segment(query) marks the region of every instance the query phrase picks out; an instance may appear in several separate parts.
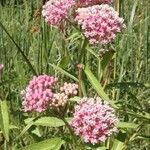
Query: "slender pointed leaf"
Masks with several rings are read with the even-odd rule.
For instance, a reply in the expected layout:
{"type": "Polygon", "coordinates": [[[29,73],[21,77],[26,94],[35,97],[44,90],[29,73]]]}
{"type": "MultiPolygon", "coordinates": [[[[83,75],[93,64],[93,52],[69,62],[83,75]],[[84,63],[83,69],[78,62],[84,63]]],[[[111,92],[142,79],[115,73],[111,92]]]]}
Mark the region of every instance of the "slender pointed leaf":
{"type": "Polygon", "coordinates": [[[8,111],[7,102],[6,100],[2,101],[1,99],[0,104],[0,126],[3,134],[6,140],[9,141],[9,128],[10,130],[9,123],[9,115],[8,111]]]}
{"type": "Polygon", "coordinates": [[[105,93],[103,88],[99,82],[96,78],[91,71],[87,65],[84,70],[84,71],[86,75],[93,87],[101,98],[104,100],[108,101],[112,106],[112,107],[117,108],[117,106],[111,101],[106,93],[105,93]]]}
{"type": "Polygon", "coordinates": [[[38,127],[38,125],[43,126],[56,127],[64,126],[65,124],[62,120],[55,117],[42,117],[38,119],[34,122],[33,121],[33,125],[37,125],[38,127]]]}
{"type": "Polygon", "coordinates": [[[48,64],[51,66],[55,69],[57,70],[61,73],[69,77],[75,81],[78,82],[78,79],[72,75],[68,72],[61,68],[53,64],[48,64]]]}
{"type": "Polygon", "coordinates": [[[138,127],[140,125],[133,123],[123,122],[119,122],[117,126],[119,128],[133,128],[134,129],[138,127]]]}

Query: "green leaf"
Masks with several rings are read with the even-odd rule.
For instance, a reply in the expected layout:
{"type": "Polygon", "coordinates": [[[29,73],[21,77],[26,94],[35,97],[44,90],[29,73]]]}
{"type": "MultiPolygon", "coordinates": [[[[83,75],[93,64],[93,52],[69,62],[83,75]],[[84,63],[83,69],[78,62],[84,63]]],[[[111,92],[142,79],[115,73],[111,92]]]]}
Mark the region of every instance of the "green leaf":
{"type": "Polygon", "coordinates": [[[29,129],[33,124],[33,121],[30,121],[25,127],[22,131],[16,138],[17,139],[24,135],[29,129]]]}
{"type": "Polygon", "coordinates": [[[123,122],[119,122],[117,125],[118,128],[133,128],[134,129],[138,127],[140,125],[133,123],[123,122]]]}
{"type": "Polygon", "coordinates": [[[13,125],[9,125],[9,127],[11,130],[15,129],[19,129],[17,126],[13,125]]]}
{"type": "Polygon", "coordinates": [[[107,94],[104,92],[103,88],[99,82],[96,78],[91,71],[87,65],[84,70],[84,71],[86,75],[93,87],[101,98],[104,100],[108,101],[111,105],[112,107],[117,108],[118,108],[109,98],[107,94]]]}
{"type": "Polygon", "coordinates": [[[66,125],[65,124],[62,120],[55,117],[42,117],[33,122],[33,125],[39,126],[37,125],[43,126],[54,127],[58,127],[66,125]]]}
{"type": "Polygon", "coordinates": [[[137,139],[148,140],[149,142],[150,136],[143,135],[139,135],[135,138],[137,139]]]}
{"type": "Polygon", "coordinates": [[[28,146],[24,147],[18,150],[59,150],[61,147],[65,142],[60,138],[54,138],[52,139],[44,140],[44,141],[37,143],[32,144],[28,146]]]}
{"type": "Polygon", "coordinates": [[[38,127],[37,127],[31,132],[34,134],[39,137],[43,137],[42,136],[38,127]]]}
{"type": "Polygon", "coordinates": [[[65,56],[61,59],[61,60],[59,64],[60,67],[65,69],[66,68],[68,64],[70,59],[69,55],[65,56]]]}
{"type": "Polygon", "coordinates": [[[3,134],[6,140],[9,141],[9,128],[10,130],[9,123],[9,116],[8,112],[7,101],[6,100],[4,101],[0,100],[0,126],[3,134]]]}
{"type": "Polygon", "coordinates": [[[32,118],[28,118],[24,120],[25,124],[29,124],[31,121],[32,123],[35,118],[33,116],[32,118]]]}
{"type": "Polygon", "coordinates": [[[116,139],[114,140],[112,150],[122,150],[124,146],[127,135],[126,132],[121,132],[121,130],[118,134],[116,139]]]}
{"type": "Polygon", "coordinates": [[[138,0],[135,0],[133,5],[130,17],[130,19],[128,27],[129,32],[132,32],[133,25],[134,19],[136,12],[135,14],[136,10],[136,9],[138,5],[138,0]]]}
{"type": "Polygon", "coordinates": [[[69,123],[72,121],[73,117],[69,117],[65,118],[65,120],[69,123]]]}
{"type": "Polygon", "coordinates": [[[77,102],[81,100],[81,98],[77,96],[70,98],[69,101],[77,102]]]}
{"type": "Polygon", "coordinates": [[[78,79],[72,75],[68,72],[61,68],[53,64],[48,64],[51,66],[56,70],[57,70],[61,73],[69,77],[75,81],[78,82],[78,79]]]}
{"type": "Polygon", "coordinates": [[[115,138],[114,143],[112,150],[122,150],[124,145],[124,144],[125,143],[120,141],[116,139],[115,138]]]}
{"type": "Polygon", "coordinates": [[[97,53],[95,53],[92,49],[88,47],[87,50],[89,52],[99,60],[100,60],[100,58],[97,53]]]}
{"type": "Polygon", "coordinates": [[[35,118],[31,118],[25,119],[25,123],[27,124],[20,134],[16,139],[20,138],[20,137],[26,133],[31,127],[32,126],[34,125],[39,126],[40,125],[41,126],[56,127],[64,126],[65,124],[62,120],[54,117],[42,117],[34,121],[35,118]]]}
{"type": "Polygon", "coordinates": [[[100,146],[102,147],[99,147],[95,150],[106,150],[108,149],[104,146],[100,146]]]}
{"type": "Polygon", "coordinates": [[[103,58],[101,62],[101,66],[103,71],[104,71],[106,67],[109,63],[113,56],[115,52],[115,51],[112,50],[107,52],[103,55],[103,58]]]}

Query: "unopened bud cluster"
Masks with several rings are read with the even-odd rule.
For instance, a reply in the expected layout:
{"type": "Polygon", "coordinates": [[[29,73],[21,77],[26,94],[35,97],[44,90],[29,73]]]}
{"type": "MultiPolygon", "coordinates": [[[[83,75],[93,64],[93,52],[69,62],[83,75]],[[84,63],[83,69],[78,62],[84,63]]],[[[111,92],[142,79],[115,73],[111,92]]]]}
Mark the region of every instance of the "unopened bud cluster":
{"type": "Polygon", "coordinates": [[[73,96],[77,95],[78,91],[78,85],[76,84],[69,83],[65,82],[64,84],[60,89],[61,93],[62,92],[66,94],[64,95],[73,96]]]}

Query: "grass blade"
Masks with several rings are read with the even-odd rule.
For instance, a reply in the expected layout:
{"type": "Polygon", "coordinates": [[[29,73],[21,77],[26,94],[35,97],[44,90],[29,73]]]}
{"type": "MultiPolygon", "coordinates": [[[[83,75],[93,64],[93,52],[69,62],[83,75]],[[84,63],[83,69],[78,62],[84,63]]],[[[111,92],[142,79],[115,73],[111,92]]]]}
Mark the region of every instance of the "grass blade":
{"type": "Polygon", "coordinates": [[[26,63],[27,63],[31,70],[34,75],[38,75],[37,74],[34,68],[29,60],[22,50],[19,46],[14,40],[13,38],[9,33],[2,23],[0,21],[0,25],[3,30],[4,30],[11,40],[15,45],[22,56],[26,63]]]}
{"type": "Polygon", "coordinates": [[[9,141],[9,128],[10,130],[9,123],[9,116],[8,112],[7,101],[6,100],[4,101],[1,100],[0,103],[0,126],[3,134],[6,140],[9,141]]]}

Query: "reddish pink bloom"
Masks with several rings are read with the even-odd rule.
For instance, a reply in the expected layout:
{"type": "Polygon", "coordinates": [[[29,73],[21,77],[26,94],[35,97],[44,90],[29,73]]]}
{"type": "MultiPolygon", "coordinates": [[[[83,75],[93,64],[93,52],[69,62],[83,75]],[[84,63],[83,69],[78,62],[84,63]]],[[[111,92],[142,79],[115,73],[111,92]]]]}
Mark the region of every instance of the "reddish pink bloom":
{"type": "Polygon", "coordinates": [[[48,24],[56,26],[60,24],[60,23],[63,19],[67,18],[67,16],[70,10],[75,3],[75,1],[73,0],[49,0],[43,7],[42,15],[45,17],[45,20],[48,24]]]}
{"type": "Polygon", "coordinates": [[[45,75],[41,75],[39,76],[34,76],[32,80],[29,83],[29,84],[24,91],[21,92],[22,95],[24,100],[22,104],[23,104],[24,110],[25,112],[30,111],[42,112],[46,110],[52,102],[53,94],[52,89],[55,84],[56,84],[57,80],[58,79],[52,76],[45,75]]]}
{"type": "Polygon", "coordinates": [[[73,128],[75,132],[75,134],[81,136],[84,140],[85,142],[95,144],[100,142],[104,142],[107,138],[115,132],[117,132],[117,128],[115,126],[118,121],[118,120],[115,115],[114,110],[109,106],[107,102],[103,102],[100,98],[97,98],[96,100],[92,98],[87,98],[85,97],[81,99],[81,100],[75,108],[75,110],[72,121],[71,120],[71,125],[73,128]]]}
{"type": "Polygon", "coordinates": [[[88,38],[90,43],[93,44],[101,43],[102,44],[107,44],[111,42],[115,39],[117,33],[122,31],[120,30],[126,26],[123,23],[124,20],[118,16],[118,14],[113,8],[106,4],[101,4],[103,5],[95,5],[90,7],[82,8],[78,8],[76,12],[77,12],[77,15],[75,19],[81,27],[84,33],[85,37],[87,37],[88,38]]]}
{"type": "Polygon", "coordinates": [[[87,6],[92,5],[90,6],[100,4],[106,3],[104,4],[109,4],[113,2],[113,0],[77,0],[78,7],[79,6],[87,6]]]}

